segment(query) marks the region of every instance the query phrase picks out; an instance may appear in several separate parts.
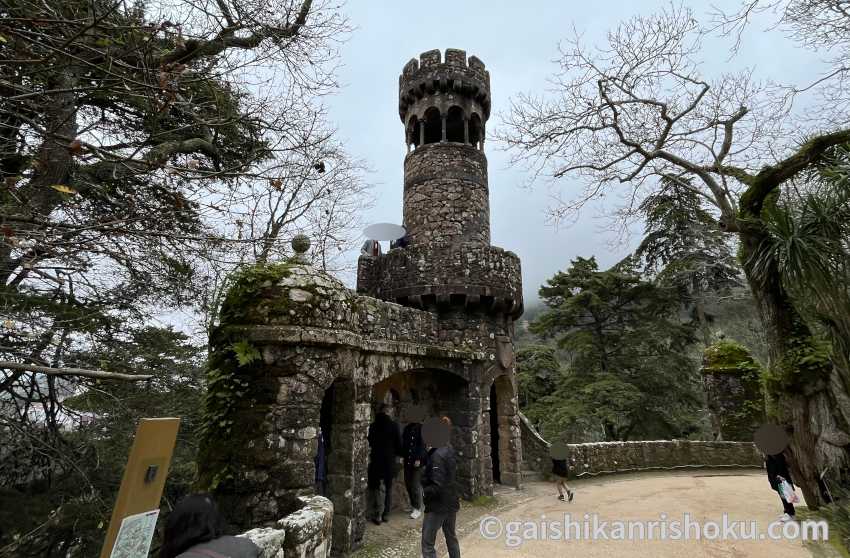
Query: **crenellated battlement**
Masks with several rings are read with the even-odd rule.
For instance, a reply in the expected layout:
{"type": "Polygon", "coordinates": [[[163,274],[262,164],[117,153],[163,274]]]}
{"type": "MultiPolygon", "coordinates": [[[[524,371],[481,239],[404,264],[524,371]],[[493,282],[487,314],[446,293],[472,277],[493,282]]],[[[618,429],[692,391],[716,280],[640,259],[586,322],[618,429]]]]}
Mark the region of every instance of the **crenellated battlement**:
{"type": "Polygon", "coordinates": [[[480,105],[483,119],[489,118],[490,106],[490,76],[483,62],[475,56],[467,57],[466,51],[459,49],[445,49],[445,58],[440,50],[435,49],[421,53],[418,60],[414,57],[405,65],[399,79],[399,114],[404,122],[409,108],[426,96],[442,95],[447,94],[464,96],[480,105]]]}
{"type": "Polygon", "coordinates": [[[411,76],[419,70],[429,67],[443,65],[467,69],[484,74],[486,71],[484,63],[475,56],[471,56],[467,62],[466,51],[461,49],[454,49],[448,48],[445,53],[445,62],[442,61],[442,54],[439,48],[421,53],[419,59],[413,58],[406,64],[403,70],[402,77],[411,76]]]}

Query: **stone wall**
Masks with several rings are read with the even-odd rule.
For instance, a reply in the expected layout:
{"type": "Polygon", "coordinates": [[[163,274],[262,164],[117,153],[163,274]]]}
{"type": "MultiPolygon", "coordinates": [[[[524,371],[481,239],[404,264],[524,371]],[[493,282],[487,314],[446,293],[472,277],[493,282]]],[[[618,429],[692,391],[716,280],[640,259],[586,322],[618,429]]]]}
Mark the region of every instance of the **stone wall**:
{"type": "Polygon", "coordinates": [[[487,161],[484,153],[469,145],[453,143],[433,143],[420,146],[405,157],[404,203],[403,216],[410,244],[478,243],[485,246],[490,244],[489,215],[489,201],[487,181],[487,161]]]}
{"type": "MultiPolygon", "coordinates": [[[[571,477],[593,476],[602,474],[660,469],[711,467],[763,467],[763,458],[753,443],[740,442],[673,440],[663,441],[604,442],[580,444],[567,444],[571,477]]],[[[549,444],[535,432],[525,417],[521,421],[524,469],[549,474],[552,466],[549,454],[549,444]]]]}
{"type": "Polygon", "coordinates": [[[702,368],[703,384],[715,439],[731,441],[742,440],[752,440],[754,432],[766,420],[764,397],[761,386],[761,369],[744,346],[729,340],[722,340],[705,349],[702,368]]]}
{"type": "MultiPolygon", "coordinates": [[[[453,304],[439,314],[355,294],[328,275],[295,261],[243,270],[235,280],[222,307],[223,323],[211,337],[210,381],[205,402],[205,429],[199,453],[199,489],[214,492],[230,522],[243,527],[275,528],[277,520],[297,508],[297,497],[315,493],[314,462],[323,406],[328,409],[326,424],[331,448],[327,457],[327,495],[334,504],[332,546],[341,553],[357,547],[365,531],[367,443],[366,433],[378,401],[393,387],[399,394],[402,409],[414,390],[434,414],[446,414],[454,421],[454,444],[459,453],[458,474],[463,496],[472,497],[493,492],[488,475],[489,390],[498,375],[513,374],[514,362],[509,334],[512,321],[497,313],[467,312],[453,304]]],[[[520,447],[514,425],[515,387],[502,381],[507,390],[499,400],[499,424],[505,426],[499,453],[507,481],[519,482],[520,447]]]]}
{"type": "Polygon", "coordinates": [[[333,513],[333,506],[329,499],[317,496],[299,498],[302,508],[278,521],[275,527],[256,528],[239,535],[253,541],[261,550],[260,558],[329,558],[331,554],[331,532],[333,513]]]}
{"type": "MultiPolygon", "coordinates": [[[[477,309],[485,311],[497,310],[501,313],[515,317],[523,312],[520,259],[514,253],[497,247],[468,244],[449,244],[437,246],[412,246],[394,249],[378,257],[360,256],[358,270],[358,291],[380,299],[420,306],[443,301],[449,303],[453,302],[473,312],[477,309]]],[[[467,328],[475,322],[467,317],[467,328]]]]}

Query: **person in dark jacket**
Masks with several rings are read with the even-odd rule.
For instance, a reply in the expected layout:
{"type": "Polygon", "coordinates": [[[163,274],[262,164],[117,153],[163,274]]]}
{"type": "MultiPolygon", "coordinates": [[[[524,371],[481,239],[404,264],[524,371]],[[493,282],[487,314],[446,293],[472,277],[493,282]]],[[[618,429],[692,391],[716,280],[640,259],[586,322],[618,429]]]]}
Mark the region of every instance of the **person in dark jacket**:
{"type": "Polygon", "coordinates": [[[438,530],[442,529],[446,542],[449,558],[460,558],[460,549],[455,529],[457,512],[460,506],[456,481],[457,463],[454,450],[449,446],[451,422],[446,416],[439,419],[430,419],[423,424],[423,438],[428,448],[428,456],[422,483],[424,495],[424,506],[425,516],[423,522],[421,545],[423,558],[436,558],[435,542],[438,530]]]}
{"type": "Polygon", "coordinates": [[[793,488],[793,483],[787,463],[783,453],[779,453],[765,456],[765,465],[769,481],[771,488],[779,493],[783,506],[784,514],[779,518],[783,521],[790,521],[795,519],[795,509],[793,504],[785,500],[779,490],[779,486],[782,480],[786,480],[793,488]]]}
{"type": "Polygon", "coordinates": [[[367,473],[367,487],[372,497],[374,516],[372,520],[376,525],[388,521],[391,507],[392,484],[395,476],[396,458],[402,455],[401,433],[398,425],[391,416],[391,406],[382,403],[374,421],[369,428],[367,437],[370,447],[370,458],[367,473]],[[380,489],[382,482],[385,489],[385,496],[383,506],[383,512],[379,513],[380,506],[379,497],[380,489]]]}
{"type": "Polygon", "coordinates": [[[422,475],[428,455],[421,435],[422,421],[424,417],[424,410],[417,406],[410,409],[407,414],[410,421],[405,427],[402,434],[404,461],[404,479],[411,507],[410,518],[415,519],[421,516],[423,506],[421,490],[422,475]]]}
{"type": "Polygon", "coordinates": [[[186,497],[177,504],[165,521],[163,544],[160,550],[159,558],[217,558],[221,557],[238,558],[258,558],[261,552],[260,548],[247,538],[224,535],[225,523],[209,494],[194,494],[186,497]]]}
{"type": "Polygon", "coordinates": [[[564,502],[565,498],[565,491],[571,503],[575,495],[566,483],[568,476],[568,465],[566,459],[558,459],[552,458],[553,467],[552,472],[555,478],[555,483],[559,494],[558,499],[564,502]]]}

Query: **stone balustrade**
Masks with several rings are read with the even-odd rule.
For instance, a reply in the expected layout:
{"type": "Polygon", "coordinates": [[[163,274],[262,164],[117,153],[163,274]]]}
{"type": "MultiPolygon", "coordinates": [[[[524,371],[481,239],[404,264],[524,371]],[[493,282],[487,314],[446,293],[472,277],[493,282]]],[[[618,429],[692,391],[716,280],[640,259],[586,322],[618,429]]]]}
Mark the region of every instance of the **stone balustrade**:
{"type": "MultiPolygon", "coordinates": [[[[753,443],[740,442],[674,440],[653,441],[599,442],[594,443],[568,444],[570,477],[592,476],[603,474],[662,469],[732,467],[763,467],[763,458],[753,443]]],[[[547,474],[551,472],[552,464],[549,454],[549,443],[534,430],[526,417],[522,414],[521,423],[524,470],[547,474]]]]}

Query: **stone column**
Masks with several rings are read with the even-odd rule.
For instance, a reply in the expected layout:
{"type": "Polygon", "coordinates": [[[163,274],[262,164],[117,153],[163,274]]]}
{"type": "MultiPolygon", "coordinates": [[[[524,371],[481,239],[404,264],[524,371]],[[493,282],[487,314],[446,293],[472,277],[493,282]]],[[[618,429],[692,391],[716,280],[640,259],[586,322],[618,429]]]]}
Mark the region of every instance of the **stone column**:
{"type": "Polygon", "coordinates": [[[446,130],[447,116],[445,115],[441,115],[441,142],[446,142],[447,140],[447,134],[446,130]]]}
{"type": "Polygon", "coordinates": [[[515,375],[505,375],[504,380],[504,392],[500,394],[498,405],[500,436],[500,453],[501,483],[519,488],[521,487],[521,464],[522,456],[521,433],[515,375]]]}
{"type": "Polygon", "coordinates": [[[464,142],[465,144],[469,144],[469,118],[465,117],[464,120],[464,142]]]}
{"type": "Polygon", "coordinates": [[[421,123],[418,124],[419,130],[419,146],[424,145],[425,141],[425,136],[424,134],[425,126],[421,123]]]}
{"type": "Polygon", "coordinates": [[[368,399],[364,402],[363,397],[364,388],[349,380],[337,380],[334,389],[334,402],[331,447],[328,463],[328,495],[334,505],[333,532],[332,537],[334,553],[347,553],[354,549],[363,536],[365,529],[365,482],[368,447],[366,437],[370,414],[368,399]]]}
{"type": "Polygon", "coordinates": [[[452,404],[453,435],[451,441],[457,457],[457,479],[462,497],[468,499],[484,494],[479,469],[483,458],[481,445],[479,436],[481,419],[479,410],[481,406],[481,399],[480,386],[476,383],[470,382],[466,389],[456,394],[458,399],[452,404]]]}

